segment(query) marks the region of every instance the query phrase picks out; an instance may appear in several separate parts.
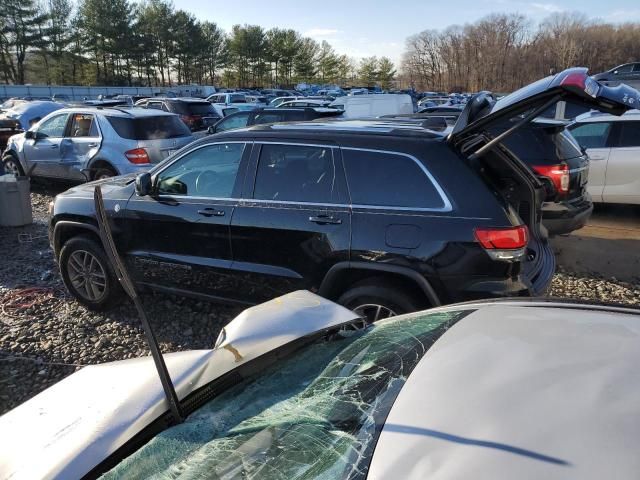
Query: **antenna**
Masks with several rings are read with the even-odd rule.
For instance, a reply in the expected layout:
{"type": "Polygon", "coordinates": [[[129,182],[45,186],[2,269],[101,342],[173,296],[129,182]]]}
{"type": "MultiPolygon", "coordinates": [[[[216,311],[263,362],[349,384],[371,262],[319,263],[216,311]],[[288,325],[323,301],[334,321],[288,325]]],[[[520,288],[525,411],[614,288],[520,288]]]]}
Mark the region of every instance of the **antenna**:
{"type": "Polygon", "coordinates": [[[155,336],[146,316],[140,299],[124,264],[117,251],[105,209],[100,185],[96,185],[94,192],[94,200],[100,237],[108,257],[115,270],[118,280],[125,291],[133,301],[138,313],[145,332],[146,338],[171,411],[177,424],[184,422],[184,416],[170,376],[155,336]]]}

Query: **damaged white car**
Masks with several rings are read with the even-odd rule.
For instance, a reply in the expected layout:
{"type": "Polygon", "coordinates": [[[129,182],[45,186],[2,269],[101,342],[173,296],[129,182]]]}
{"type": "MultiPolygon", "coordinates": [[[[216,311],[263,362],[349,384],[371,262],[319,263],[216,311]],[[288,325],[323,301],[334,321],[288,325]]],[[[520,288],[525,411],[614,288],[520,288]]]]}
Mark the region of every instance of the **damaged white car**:
{"type": "Polygon", "coordinates": [[[246,310],[224,328],[213,350],[188,351],[163,355],[179,401],[180,418],[175,418],[150,357],[84,368],[0,418],[0,479],[81,478],[335,479],[546,478],[635,478],[640,470],[640,394],[637,371],[640,364],[640,318],[637,311],[609,307],[529,301],[480,302],[446,307],[395,317],[367,326],[351,311],[308,292],[299,291],[246,310]]]}

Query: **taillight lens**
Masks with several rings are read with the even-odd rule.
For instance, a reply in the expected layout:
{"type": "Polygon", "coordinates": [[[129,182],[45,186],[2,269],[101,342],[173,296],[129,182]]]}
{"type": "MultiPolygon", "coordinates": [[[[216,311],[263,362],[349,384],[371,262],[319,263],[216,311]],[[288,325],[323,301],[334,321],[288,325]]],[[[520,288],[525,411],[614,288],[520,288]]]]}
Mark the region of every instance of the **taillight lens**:
{"type": "Polygon", "coordinates": [[[134,164],[149,164],[150,162],[149,156],[144,148],[137,148],[125,152],[125,155],[130,162],[134,164]]]}
{"type": "Polygon", "coordinates": [[[475,229],[475,236],[482,247],[488,250],[512,250],[521,249],[527,246],[529,237],[527,228],[524,224],[520,226],[507,228],[481,228],[475,229]]]}
{"type": "Polygon", "coordinates": [[[597,96],[600,86],[598,82],[584,73],[577,72],[569,74],[562,80],[560,84],[565,87],[574,87],[583,91],[589,95],[595,98],[597,96]]]}
{"type": "Polygon", "coordinates": [[[565,194],[569,191],[570,177],[570,172],[567,164],[558,164],[560,165],[542,166],[534,166],[532,167],[535,172],[540,175],[550,179],[555,188],[558,193],[565,194]]]}

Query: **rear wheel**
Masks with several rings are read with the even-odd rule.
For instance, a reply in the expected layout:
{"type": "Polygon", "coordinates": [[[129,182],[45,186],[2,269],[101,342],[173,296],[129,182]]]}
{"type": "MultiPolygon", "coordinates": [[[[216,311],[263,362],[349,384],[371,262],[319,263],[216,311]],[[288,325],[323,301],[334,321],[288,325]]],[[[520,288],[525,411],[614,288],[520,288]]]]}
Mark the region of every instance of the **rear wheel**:
{"type": "Polygon", "coordinates": [[[4,171],[9,174],[13,174],[16,176],[24,176],[25,174],[23,169],[19,162],[13,155],[9,154],[4,156],[2,160],[4,167],[4,171]]]}
{"type": "Polygon", "coordinates": [[[63,282],[72,295],[81,303],[91,310],[102,311],[110,309],[119,302],[123,294],[122,290],[104,251],[98,243],[86,236],[80,236],[71,239],[65,243],[60,253],[59,266],[63,282]]]}
{"type": "Polygon", "coordinates": [[[108,167],[104,167],[102,168],[98,168],[95,173],[93,179],[94,180],[101,180],[117,176],[117,172],[112,168],[108,167]]]}
{"type": "Polygon", "coordinates": [[[421,308],[420,303],[413,295],[397,288],[384,284],[378,283],[374,281],[367,281],[358,283],[341,295],[337,302],[361,316],[371,323],[386,318],[419,310],[421,308]]]}

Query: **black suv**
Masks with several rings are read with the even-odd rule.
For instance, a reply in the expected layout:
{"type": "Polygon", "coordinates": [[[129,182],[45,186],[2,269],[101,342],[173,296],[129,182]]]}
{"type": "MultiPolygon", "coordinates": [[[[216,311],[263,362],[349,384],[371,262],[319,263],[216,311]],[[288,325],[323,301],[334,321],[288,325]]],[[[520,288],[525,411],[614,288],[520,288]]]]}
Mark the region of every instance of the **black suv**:
{"type": "Polygon", "coordinates": [[[203,99],[193,98],[173,98],[156,97],[152,98],[145,98],[135,103],[135,106],[150,109],[157,109],[177,114],[185,124],[189,127],[191,131],[197,131],[206,129],[210,126],[214,125],[220,118],[211,104],[207,101],[203,99]]]}
{"type": "MultiPolygon", "coordinates": [[[[625,95],[640,96],[634,89],[598,87],[596,95],[584,69],[574,69],[536,83],[494,104],[489,95],[479,94],[468,104],[449,137],[414,126],[384,121],[308,122],[255,127],[208,136],[187,146],[148,173],[101,182],[106,208],[112,223],[117,246],[138,285],[164,291],[253,304],[296,289],[309,289],[336,300],[372,320],[429,306],[486,297],[540,295],[549,286],[556,264],[540,224],[545,188],[527,166],[490,136],[486,128],[506,118],[535,115],[556,97],[575,97],[619,115],[629,108],[618,99],[625,95]]],[[[105,309],[117,301],[121,291],[97,237],[93,196],[95,181],[57,196],[50,224],[51,241],[65,285],[79,301],[93,309],[105,309]]]]}
{"type": "Polygon", "coordinates": [[[229,130],[262,124],[313,120],[318,118],[333,117],[343,114],[341,110],[330,108],[270,108],[266,108],[260,108],[248,111],[242,111],[236,112],[225,117],[212,126],[208,128],[208,133],[220,133],[229,130]]]}

